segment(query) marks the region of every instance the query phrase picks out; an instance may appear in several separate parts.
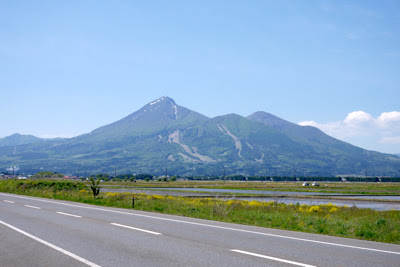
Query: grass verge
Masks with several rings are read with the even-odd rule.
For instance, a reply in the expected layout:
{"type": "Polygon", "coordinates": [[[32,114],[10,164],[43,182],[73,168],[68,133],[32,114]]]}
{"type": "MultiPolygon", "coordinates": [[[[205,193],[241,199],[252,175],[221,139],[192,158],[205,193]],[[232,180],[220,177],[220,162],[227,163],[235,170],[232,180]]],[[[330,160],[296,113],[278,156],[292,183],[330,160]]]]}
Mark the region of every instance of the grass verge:
{"type": "MultiPolygon", "coordinates": [[[[382,242],[400,244],[400,211],[377,211],[369,209],[359,209],[355,207],[341,207],[330,204],[309,206],[305,205],[296,205],[273,202],[243,201],[208,198],[191,198],[176,196],[170,196],[135,194],[135,209],[211,220],[273,228],[336,236],[382,242]]],[[[83,183],[64,181],[5,180],[0,182],[0,191],[4,192],[72,201],[103,206],[125,208],[132,208],[132,193],[101,193],[95,198],[88,187],[83,183]]]]}

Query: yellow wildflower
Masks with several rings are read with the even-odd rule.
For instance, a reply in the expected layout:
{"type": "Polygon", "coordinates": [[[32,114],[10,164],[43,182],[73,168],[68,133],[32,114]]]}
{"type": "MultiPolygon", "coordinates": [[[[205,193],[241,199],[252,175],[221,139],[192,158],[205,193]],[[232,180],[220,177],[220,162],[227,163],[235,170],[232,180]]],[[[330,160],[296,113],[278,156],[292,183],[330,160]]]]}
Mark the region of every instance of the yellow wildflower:
{"type": "Polygon", "coordinates": [[[250,201],[249,203],[248,201],[248,206],[253,207],[260,207],[261,205],[262,204],[258,201],[250,201]]]}
{"type": "Polygon", "coordinates": [[[320,206],[317,205],[313,206],[312,206],[306,211],[310,213],[315,212],[320,212],[321,210],[320,206]]]}
{"type": "Polygon", "coordinates": [[[334,212],[338,211],[338,208],[337,207],[333,207],[328,211],[330,212],[334,212]]]}

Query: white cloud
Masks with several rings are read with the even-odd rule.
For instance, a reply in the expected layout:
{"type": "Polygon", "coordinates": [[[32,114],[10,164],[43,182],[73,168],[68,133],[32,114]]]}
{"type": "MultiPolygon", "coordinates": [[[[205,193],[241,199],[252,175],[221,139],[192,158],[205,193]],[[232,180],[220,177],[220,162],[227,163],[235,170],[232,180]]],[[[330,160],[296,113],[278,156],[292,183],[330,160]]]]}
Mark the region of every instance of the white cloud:
{"type": "Polygon", "coordinates": [[[297,123],[301,126],[312,126],[317,127],[318,123],[317,123],[314,121],[305,121],[297,123]]]}
{"type": "Polygon", "coordinates": [[[379,139],[379,143],[388,144],[400,144],[400,136],[397,136],[393,137],[383,137],[380,141],[379,139]]]}
{"type": "Polygon", "coordinates": [[[320,123],[313,121],[304,121],[297,124],[304,126],[307,125],[316,127],[329,135],[339,139],[367,149],[376,150],[389,153],[400,153],[400,111],[383,112],[379,117],[375,118],[370,114],[363,111],[355,111],[350,113],[341,121],[324,123],[320,123]]]}
{"type": "Polygon", "coordinates": [[[396,111],[391,111],[393,112],[385,112],[380,115],[377,120],[380,122],[385,123],[392,123],[392,122],[396,123],[400,123],[400,112],[396,111]]]}
{"type": "Polygon", "coordinates": [[[351,125],[357,124],[368,123],[372,121],[373,121],[373,117],[369,114],[365,112],[361,111],[355,111],[348,114],[344,121],[344,123],[351,125]]]}
{"type": "Polygon", "coordinates": [[[77,136],[75,135],[63,133],[60,134],[42,134],[38,136],[41,138],[49,139],[58,138],[71,138],[77,136]]]}

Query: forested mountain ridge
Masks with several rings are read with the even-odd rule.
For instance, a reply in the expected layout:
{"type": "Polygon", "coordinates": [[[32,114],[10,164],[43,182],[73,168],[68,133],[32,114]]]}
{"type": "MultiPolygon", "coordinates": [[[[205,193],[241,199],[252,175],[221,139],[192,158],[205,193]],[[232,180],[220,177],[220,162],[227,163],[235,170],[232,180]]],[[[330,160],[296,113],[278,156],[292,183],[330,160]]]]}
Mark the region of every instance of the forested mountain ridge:
{"type": "Polygon", "coordinates": [[[167,168],[171,174],[184,175],[221,175],[223,168],[228,169],[230,173],[239,173],[253,175],[291,175],[294,169],[300,175],[314,175],[363,174],[367,168],[370,175],[400,176],[400,158],[393,155],[369,151],[338,140],[325,134],[318,129],[310,126],[301,126],[284,120],[266,112],[257,112],[247,117],[233,114],[210,118],[176,104],[174,100],[168,97],[162,97],[146,105],[137,111],[120,120],[96,129],[89,133],[72,138],[33,142],[23,144],[13,143],[0,147],[0,168],[19,165],[21,169],[32,172],[40,168],[72,174],[79,168],[81,173],[110,172],[116,168],[120,172],[163,174],[167,168]]]}

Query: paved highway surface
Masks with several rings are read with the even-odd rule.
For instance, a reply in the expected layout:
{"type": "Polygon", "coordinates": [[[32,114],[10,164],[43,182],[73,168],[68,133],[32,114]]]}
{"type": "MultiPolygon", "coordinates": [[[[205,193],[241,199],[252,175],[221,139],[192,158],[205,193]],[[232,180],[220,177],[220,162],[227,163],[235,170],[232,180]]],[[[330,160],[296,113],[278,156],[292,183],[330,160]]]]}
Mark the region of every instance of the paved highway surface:
{"type": "Polygon", "coordinates": [[[0,193],[0,266],[215,266],[400,266],[400,246],[396,245],[286,231],[232,224],[131,210],[94,206],[70,202],[0,193]]]}

